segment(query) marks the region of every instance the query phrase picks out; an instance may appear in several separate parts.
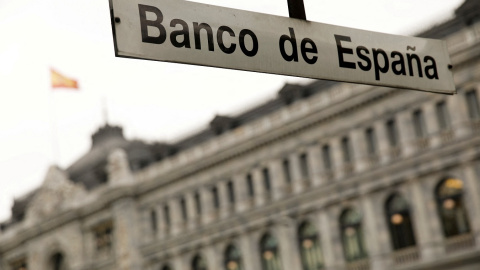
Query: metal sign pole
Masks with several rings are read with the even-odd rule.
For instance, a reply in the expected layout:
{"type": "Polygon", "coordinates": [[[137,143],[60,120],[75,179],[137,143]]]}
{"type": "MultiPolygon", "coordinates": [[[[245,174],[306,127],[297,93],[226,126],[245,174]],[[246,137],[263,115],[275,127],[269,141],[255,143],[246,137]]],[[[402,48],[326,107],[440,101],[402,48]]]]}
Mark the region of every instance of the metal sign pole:
{"type": "Polygon", "coordinates": [[[306,16],[304,4],[303,0],[286,0],[288,1],[289,17],[303,20],[306,20],[306,16]]]}

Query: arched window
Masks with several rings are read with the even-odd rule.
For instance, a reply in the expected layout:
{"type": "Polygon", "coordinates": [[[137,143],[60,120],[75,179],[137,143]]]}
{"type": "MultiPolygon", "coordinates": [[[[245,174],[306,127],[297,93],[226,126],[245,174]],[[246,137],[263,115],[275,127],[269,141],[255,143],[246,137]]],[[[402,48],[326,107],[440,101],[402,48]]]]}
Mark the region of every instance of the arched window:
{"type": "Polygon", "coordinates": [[[280,260],[278,254],[278,243],[276,238],[267,233],[262,238],[260,242],[261,259],[262,263],[262,269],[265,270],[282,270],[280,260]]]}
{"type": "Polygon", "coordinates": [[[403,197],[398,194],[393,194],[388,198],[385,206],[387,222],[389,229],[392,241],[393,249],[396,250],[416,245],[412,226],[411,222],[409,206],[407,202],[403,197]]]}
{"type": "Polygon", "coordinates": [[[363,233],[361,223],[361,215],[356,211],[352,209],[348,209],[343,211],[342,215],[340,217],[340,225],[341,235],[345,258],[347,262],[358,260],[367,257],[366,251],[364,245],[363,233]]]}
{"type": "Polygon", "coordinates": [[[54,270],[64,270],[66,269],[65,266],[64,256],[60,253],[56,252],[51,258],[51,269],[54,270]]]}
{"type": "Polygon", "coordinates": [[[226,250],[225,255],[225,269],[228,270],[241,270],[243,269],[241,259],[241,255],[239,250],[233,245],[229,245],[226,250]]]}
{"type": "Polygon", "coordinates": [[[302,262],[303,270],[317,270],[322,268],[324,264],[322,253],[321,249],[319,244],[318,235],[315,228],[312,224],[308,222],[304,222],[299,228],[298,236],[300,253],[302,262]]]}
{"type": "Polygon", "coordinates": [[[192,263],[192,270],[207,270],[207,264],[206,262],[201,255],[197,255],[193,258],[192,263]]]}
{"type": "Polygon", "coordinates": [[[436,193],[437,207],[443,228],[445,237],[450,237],[470,232],[469,224],[467,214],[463,202],[463,180],[452,178],[447,178],[440,182],[436,189],[436,193]]]}

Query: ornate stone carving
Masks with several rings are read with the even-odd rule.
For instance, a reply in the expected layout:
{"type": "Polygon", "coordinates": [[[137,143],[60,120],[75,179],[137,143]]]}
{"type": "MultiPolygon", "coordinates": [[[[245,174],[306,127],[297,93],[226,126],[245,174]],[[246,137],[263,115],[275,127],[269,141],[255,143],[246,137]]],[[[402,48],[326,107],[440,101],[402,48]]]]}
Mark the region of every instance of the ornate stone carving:
{"type": "Polygon", "coordinates": [[[86,192],[83,187],[72,182],[68,179],[66,173],[62,170],[55,166],[51,166],[49,169],[42,185],[38,190],[27,208],[27,222],[33,222],[42,220],[65,209],[70,208],[80,203],[85,196],[86,192]]]}
{"type": "Polygon", "coordinates": [[[108,157],[108,163],[107,168],[108,172],[109,184],[113,185],[133,182],[133,177],[129,166],[128,159],[126,152],[122,149],[115,149],[108,157]]]}

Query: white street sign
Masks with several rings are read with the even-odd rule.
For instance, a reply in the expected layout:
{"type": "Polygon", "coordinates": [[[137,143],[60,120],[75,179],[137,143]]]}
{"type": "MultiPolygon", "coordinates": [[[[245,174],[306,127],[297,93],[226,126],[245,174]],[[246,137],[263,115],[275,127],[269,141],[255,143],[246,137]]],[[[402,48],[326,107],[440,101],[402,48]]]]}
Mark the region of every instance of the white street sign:
{"type": "Polygon", "coordinates": [[[116,56],[208,66],[321,79],[404,88],[451,94],[456,93],[451,70],[447,67],[451,65],[445,41],[411,37],[407,37],[354,29],[295,19],[178,0],[110,0],[110,5],[116,56]]]}

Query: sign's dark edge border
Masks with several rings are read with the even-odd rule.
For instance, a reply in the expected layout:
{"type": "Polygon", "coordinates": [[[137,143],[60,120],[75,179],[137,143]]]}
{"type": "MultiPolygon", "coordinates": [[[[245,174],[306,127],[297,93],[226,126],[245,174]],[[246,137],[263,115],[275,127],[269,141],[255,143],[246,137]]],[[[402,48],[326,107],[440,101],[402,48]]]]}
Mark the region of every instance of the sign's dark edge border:
{"type": "Polygon", "coordinates": [[[118,53],[118,50],[116,38],[115,21],[115,17],[113,7],[113,0],[109,0],[110,19],[111,22],[112,34],[114,46],[115,57],[120,57],[118,53]]]}

